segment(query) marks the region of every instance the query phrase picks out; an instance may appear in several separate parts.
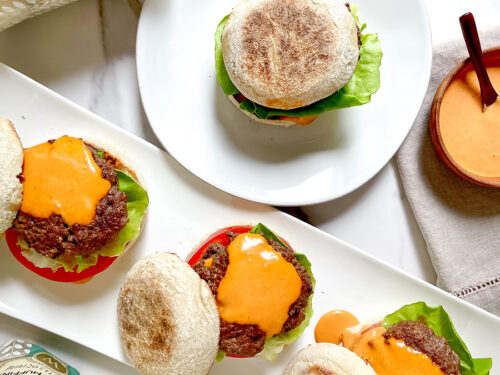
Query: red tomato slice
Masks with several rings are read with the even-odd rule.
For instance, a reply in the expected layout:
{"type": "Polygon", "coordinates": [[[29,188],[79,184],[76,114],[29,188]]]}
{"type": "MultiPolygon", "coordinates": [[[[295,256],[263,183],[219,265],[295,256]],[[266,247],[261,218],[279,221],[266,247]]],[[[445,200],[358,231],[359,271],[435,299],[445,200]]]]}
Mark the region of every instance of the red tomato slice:
{"type": "MultiPolygon", "coordinates": [[[[230,227],[222,228],[211,235],[207,239],[194,253],[188,261],[188,264],[192,267],[201,259],[207,248],[210,244],[215,242],[220,243],[225,246],[229,246],[230,240],[226,233],[230,231],[238,234],[247,233],[254,227],[250,226],[232,226],[230,227]]],[[[235,355],[227,355],[227,357],[238,358],[249,358],[235,355]]],[[[284,240],[280,237],[281,240],[291,249],[289,243],[284,240]]]]}
{"type": "Polygon", "coordinates": [[[67,272],[61,267],[54,272],[51,268],[40,268],[36,266],[23,256],[21,247],[17,245],[18,238],[17,233],[12,229],[6,230],[6,238],[9,249],[15,258],[24,266],[40,276],[53,281],[64,282],[70,282],[83,283],[89,281],[92,277],[108,268],[118,257],[106,257],[98,256],[98,261],[96,265],[90,267],[79,273],[76,272],[76,266],[74,272],[67,272]]]}
{"type": "Polygon", "coordinates": [[[251,226],[232,226],[230,227],[222,228],[211,235],[207,239],[194,253],[188,261],[188,263],[191,267],[200,260],[205,252],[207,247],[212,243],[220,243],[225,246],[229,246],[230,240],[226,233],[230,231],[236,233],[240,234],[249,232],[253,227],[251,226]]]}

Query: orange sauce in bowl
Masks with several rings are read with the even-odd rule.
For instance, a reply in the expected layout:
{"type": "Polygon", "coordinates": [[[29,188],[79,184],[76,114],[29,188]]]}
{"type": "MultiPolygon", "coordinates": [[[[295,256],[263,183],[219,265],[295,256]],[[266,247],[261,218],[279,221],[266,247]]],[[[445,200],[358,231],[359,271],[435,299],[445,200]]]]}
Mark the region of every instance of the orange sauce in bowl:
{"type": "Polygon", "coordinates": [[[60,215],[68,225],[78,224],[87,225],[93,221],[96,213],[96,208],[100,200],[105,197],[111,186],[110,182],[101,176],[102,171],[95,162],[90,151],[86,147],[81,139],[63,136],[52,143],[48,142],[26,149],[23,170],[23,199],[21,207],[21,211],[34,217],[47,218],[53,215],[60,215]]]}
{"type": "MultiPolygon", "coordinates": [[[[467,64],[451,81],[443,96],[439,113],[439,128],[444,148],[452,159],[465,170],[477,176],[492,178],[500,177],[500,100],[498,100],[483,112],[479,84],[476,74],[471,64],[467,64]]],[[[497,92],[500,92],[500,56],[494,56],[485,55],[484,59],[490,79],[497,92]]]]}

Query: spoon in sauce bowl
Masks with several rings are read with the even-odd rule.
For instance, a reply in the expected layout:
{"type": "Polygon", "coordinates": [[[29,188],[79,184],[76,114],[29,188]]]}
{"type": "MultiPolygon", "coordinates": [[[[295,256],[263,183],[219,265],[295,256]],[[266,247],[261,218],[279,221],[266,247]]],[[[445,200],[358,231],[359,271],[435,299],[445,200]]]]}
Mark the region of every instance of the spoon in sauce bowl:
{"type": "Polygon", "coordinates": [[[467,48],[479,82],[483,107],[483,112],[497,100],[498,95],[493,86],[487,73],[482,57],[482,50],[474,17],[472,13],[468,12],[460,17],[460,23],[467,48]]]}

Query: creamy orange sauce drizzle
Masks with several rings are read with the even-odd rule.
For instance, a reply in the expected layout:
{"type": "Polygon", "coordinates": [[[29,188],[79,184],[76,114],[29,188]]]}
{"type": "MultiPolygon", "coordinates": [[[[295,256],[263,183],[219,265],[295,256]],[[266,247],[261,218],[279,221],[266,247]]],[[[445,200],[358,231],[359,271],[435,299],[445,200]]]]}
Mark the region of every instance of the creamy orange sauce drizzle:
{"type": "Polygon", "coordinates": [[[342,342],[343,346],[352,351],[362,358],[368,361],[378,375],[443,375],[441,369],[435,364],[431,360],[427,355],[423,354],[404,344],[404,342],[393,338],[386,340],[382,335],[386,330],[379,323],[372,326],[365,326],[359,330],[357,319],[350,313],[340,310],[334,310],[323,315],[318,322],[315,331],[316,342],[328,342],[336,344],[342,342]],[[318,339],[324,338],[326,341],[319,341],[318,339]],[[338,316],[339,322],[334,321],[338,316]],[[331,328],[333,332],[327,332],[331,328]],[[351,326],[348,322],[352,322],[351,326]]]}
{"type": "MultiPolygon", "coordinates": [[[[475,73],[472,67],[468,67],[457,75],[449,85],[442,100],[439,116],[439,125],[444,146],[452,158],[464,169],[476,175],[484,177],[500,177],[500,99],[490,106],[483,113],[482,108],[479,84],[475,73]]],[[[495,90],[500,91],[500,58],[486,60],[487,70],[495,90]]]]}
{"type": "Polygon", "coordinates": [[[281,116],[279,116],[280,121],[281,120],[290,121],[294,122],[299,125],[304,126],[308,125],[314,121],[317,117],[318,116],[302,117],[301,117],[281,116]]]}
{"type": "Polygon", "coordinates": [[[417,351],[412,348],[405,345],[403,341],[392,338],[388,340],[381,336],[380,332],[369,335],[367,332],[368,337],[360,339],[354,347],[350,349],[358,355],[368,361],[378,375],[443,375],[441,369],[435,364],[431,360],[428,356],[417,351]]]}
{"type": "Polygon", "coordinates": [[[111,186],[109,181],[101,177],[102,172],[95,162],[90,152],[85,146],[81,140],[73,137],[64,136],[52,143],[44,143],[25,150],[25,155],[23,171],[24,178],[23,187],[23,201],[21,207],[21,211],[34,217],[47,218],[54,214],[61,215],[64,221],[69,225],[77,224],[86,225],[90,224],[95,217],[97,205],[101,199],[105,197],[111,186]]]}
{"type": "Polygon", "coordinates": [[[344,334],[346,329],[360,324],[358,320],[352,313],[342,310],[333,310],[323,315],[318,322],[315,328],[315,338],[316,342],[326,342],[336,344],[338,345],[343,340],[344,334]]]}
{"type": "Polygon", "coordinates": [[[230,323],[249,324],[257,325],[270,337],[280,333],[283,325],[288,318],[289,307],[297,300],[301,292],[302,282],[293,265],[285,260],[281,255],[273,249],[261,235],[246,233],[236,237],[227,248],[229,262],[225,275],[219,285],[217,296],[217,302],[220,315],[222,319],[230,323]]]}

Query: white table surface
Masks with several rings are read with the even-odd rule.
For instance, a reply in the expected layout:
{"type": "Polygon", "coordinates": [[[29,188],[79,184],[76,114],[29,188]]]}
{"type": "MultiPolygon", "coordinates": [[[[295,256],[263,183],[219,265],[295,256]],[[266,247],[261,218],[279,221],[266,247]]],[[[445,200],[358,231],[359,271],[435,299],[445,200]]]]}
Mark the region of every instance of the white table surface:
{"type": "MultiPolygon", "coordinates": [[[[0,61],[14,68],[95,113],[156,145],[162,147],[152,131],[144,114],[139,96],[135,62],[135,40],[138,21],[127,0],[80,0],[72,4],[20,24],[0,33],[0,61]]],[[[435,275],[424,242],[402,189],[395,165],[392,160],[379,174],[358,190],[338,200],[303,208],[308,215],[312,224],[428,282],[435,283],[435,275]]],[[[137,374],[133,369],[77,344],[6,316],[0,314],[0,344],[13,337],[26,337],[45,347],[75,367],[83,374],[137,374]]],[[[427,5],[434,45],[461,36],[458,17],[468,11],[473,12],[480,30],[499,23],[500,0],[424,0],[427,5]]]]}

